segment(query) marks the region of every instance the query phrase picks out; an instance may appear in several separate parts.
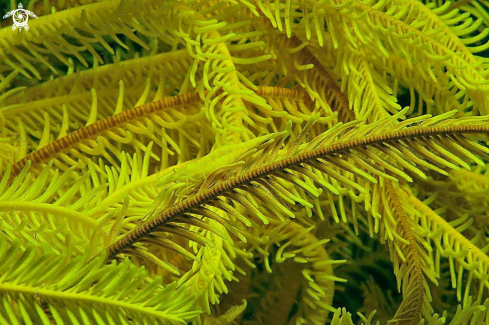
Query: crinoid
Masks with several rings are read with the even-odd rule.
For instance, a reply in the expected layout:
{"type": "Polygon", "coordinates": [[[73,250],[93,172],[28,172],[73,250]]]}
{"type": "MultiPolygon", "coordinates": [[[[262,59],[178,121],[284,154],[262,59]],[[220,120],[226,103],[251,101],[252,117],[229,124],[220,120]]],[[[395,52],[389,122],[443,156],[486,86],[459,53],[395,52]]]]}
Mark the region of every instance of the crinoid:
{"type": "Polygon", "coordinates": [[[16,33],[6,24],[0,31],[0,258],[0,324],[375,324],[486,324],[489,320],[489,215],[489,149],[487,145],[489,102],[489,28],[488,1],[342,0],[138,1],[45,0],[23,5],[40,17],[29,22],[30,30],[16,33]]]}

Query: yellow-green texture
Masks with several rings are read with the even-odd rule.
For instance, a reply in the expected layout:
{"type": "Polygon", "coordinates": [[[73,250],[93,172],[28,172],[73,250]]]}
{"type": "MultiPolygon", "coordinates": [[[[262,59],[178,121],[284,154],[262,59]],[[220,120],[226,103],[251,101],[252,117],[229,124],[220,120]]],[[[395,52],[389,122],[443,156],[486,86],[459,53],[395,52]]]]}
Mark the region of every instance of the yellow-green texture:
{"type": "MultiPolygon", "coordinates": [[[[41,0],[23,4],[40,17],[28,19],[29,31],[12,31],[10,18],[2,21],[0,33],[0,324],[399,324],[489,324],[489,148],[487,144],[489,131],[489,1],[341,0],[266,0],[142,1],[41,0]]],[[[18,6],[13,0],[2,14],[18,6]]]]}

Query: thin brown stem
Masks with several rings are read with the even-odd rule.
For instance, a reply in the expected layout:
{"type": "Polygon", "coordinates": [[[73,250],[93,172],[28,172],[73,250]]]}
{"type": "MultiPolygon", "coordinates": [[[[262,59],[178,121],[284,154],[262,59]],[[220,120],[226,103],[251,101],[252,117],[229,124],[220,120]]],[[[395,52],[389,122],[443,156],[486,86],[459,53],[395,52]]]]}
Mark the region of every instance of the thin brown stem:
{"type": "Polygon", "coordinates": [[[150,234],[162,225],[200,205],[205,203],[233,189],[246,185],[255,180],[302,163],[306,163],[309,161],[350,150],[357,147],[365,148],[366,146],[377,144],[384,142],[396,142],[400,140],[427,136],[464,134],[471,133],[489,133],[489,126],[473,125],[432,127],[412,127],[401,131],[368,136],[362,138],[344,141],[340,141],[328,146],[312,150],[279,160],[264,166],[254,168],[241,175],[233,177],[226,181],[222,181],[211,188],[188,198],[172,207],[164,211],[156,217],[143,223],[126,234],[120,239],[107,248],[107,256],[112,259],[124,250],[140,240],[143,237],[150,234]]]}

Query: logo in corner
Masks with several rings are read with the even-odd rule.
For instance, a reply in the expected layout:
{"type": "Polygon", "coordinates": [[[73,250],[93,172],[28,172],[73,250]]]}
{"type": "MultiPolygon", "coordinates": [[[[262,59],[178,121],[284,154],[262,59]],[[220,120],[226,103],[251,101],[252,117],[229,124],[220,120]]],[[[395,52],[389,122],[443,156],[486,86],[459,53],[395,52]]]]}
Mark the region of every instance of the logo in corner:
{"type": "Polygon", "coordinates": [[[23,27],[27,32],[29,29],[29,27],[27,23],[28,21],[28,16],[30,16],[34,18],[38,18],[34,13],[28,10],[23,9],[23,5],[19,2],[18,8],[7,13],[3,18],[4,19],[9,18],[7,17],[13,16],[13,21],[12,30],[15,31],[18,27],[20,31],[21,31],[23,27]]]}

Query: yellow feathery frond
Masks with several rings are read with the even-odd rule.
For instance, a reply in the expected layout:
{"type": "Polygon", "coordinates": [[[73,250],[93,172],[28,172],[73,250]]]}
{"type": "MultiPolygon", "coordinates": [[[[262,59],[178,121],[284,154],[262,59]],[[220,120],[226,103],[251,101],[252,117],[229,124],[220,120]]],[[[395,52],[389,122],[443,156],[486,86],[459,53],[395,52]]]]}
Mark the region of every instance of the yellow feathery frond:
{"type": "Polygon", "coordinates": [[[348,80],[348,83],[342,83],[342,92],[348,91],[351,108],[355,113],[356,119],[365,119],[368,121],[373,121],[378,120],[395,113],[400,110],[400,106],[396,103],[396,99],[392,95],[392,91],[379,74],[375,70],[367,60],[365,51],[359,50],[358,53],[353,49],[348,50],[340,48],[339,52],[345,54],[338,59],[344,62],[341,66],[343,79],[348,80]]]}
{"type": "Polygon", "coordinates": [[[88,254],[81,254],[70,261],[64,254],[58,255],[46,246],[42,252],[37,252],[30,244],[25,251],[21,249],[18,240],[12,242],[10,247],[2,236],[0,247],[0,254],[3,262],[0,268],[0,290],[2,294],[2,304],[9,304],[0,311],[0,318],[2,322],[14,324],[25,323],[48,323],[83,322],[89,319],[96,319],[100,323],[111,323],[116,319],[125,322],[135,318],[145,322],[171,324],[184,324],[200,312],[195,310],[190,310],[188,303],[192,298],[173,285],[165,287],[161,286],[161,279],[147,280],[147,270],[135,266],[128,260],[118,264],[103,265],[103,257],[88,261],[88,254]],[[141,299],[149,296],[153,303],[141,299]],[[104,311],[97,310],[99,306],[104,306],[104,311]],[[55,265],[64,265],[56,269],[55,265]],[[97,286],[91,286],[94,281],[97,286]],[[119,286],[122,282],[126,286],[119,286]]]}
{"type": "MultiPolygon", "coordinates": [[[[431,233],[430,237],[438,252],[435,266],[439,267],[439,260],[440,256],[446,256],[449,260],[452,285],[456,290],[460,300],[461,298],[462,289],[464,285],[460,273],[464,268],[471,274],[470,279],[473,276],[479,280],[483,286],[489,287],[489,280],[484,270],[487,270],[489,266],[489,257],[486,252],[475,245],[435,212],[424,205],[416,198],[408,193],[404,193],[406,200],[415,207],[420,214],[424,224],[431,233]],[[479,266],[475,268],[469,266],[474,262],[479,266]],[[455,261],[459,268],[455,269],[455,261]]],[[[466,290],[464,299],[469,294],[466,290]]],[[[470,288],[470,282],[466,284],[470,288]]]]}
{"type": "Polygon", "coordinates": [[[22,3],[13,0],[1,7],[6,11],[0,35],[0,260],[0,323],[11,324],[271,324],[360,324],[437,325],[487,322],[489,288],[488,148],[489,130],[489,0],[329,0],[233,0],[229,1],[173,0],[41,0],[22,3]]]}

